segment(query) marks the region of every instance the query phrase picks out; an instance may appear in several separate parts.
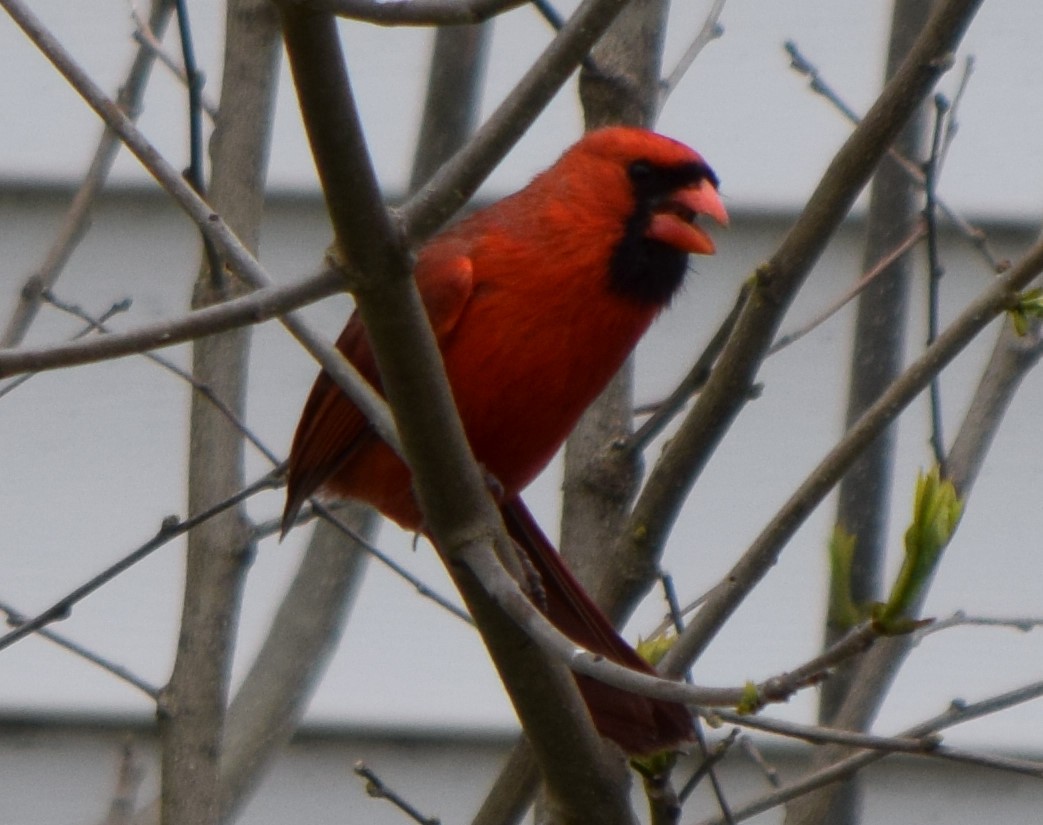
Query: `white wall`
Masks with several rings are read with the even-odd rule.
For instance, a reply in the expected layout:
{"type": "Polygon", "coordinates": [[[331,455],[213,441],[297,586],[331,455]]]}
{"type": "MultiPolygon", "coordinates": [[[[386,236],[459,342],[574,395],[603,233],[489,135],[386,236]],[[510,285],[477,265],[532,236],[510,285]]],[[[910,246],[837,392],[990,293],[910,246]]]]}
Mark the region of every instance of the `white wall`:
{"type": "MultiPolygon", "coordinates": [[[[38,610],[153,535],[164,515],[182,512],[187,387],[139,357],[38,376],[0,401],[1,597],[26,613],[38,610]]],[[[746,409],[692,495],[669,545],[666,562],[683,599],[693,599],[716,581],[840,434],[848,329],[846,313],[769,361],[762,371],[763,395],[746,409]]],[[[374,565],[349,631],[310,710],[312,722],[504,729],[514,722],[472,631],[374,565]]],[[[1032,375],[1011,411],[927,605],[928,614],[1038,615],[1040,522],[1037,424],[1043,385],[1032,375]]],[[[174,210],[158,199],[124,195],[106,200],[56,292],[98,314],[129,295],[136,303],[113,324],[124,327],[178,313],[186,306],[197,253],[194,232],[174,210]]],[[[768,578],[700,663],[696,676],[705,684],[735,684],[780,672],[813,655],[820,641],[829,503],[801,530],[768,578]]],[[[78,607],[58,629],[159,685],[167,678],[176,636],[181,574],[178,543],[161,550],[78,607]]],[[[956,695],[970,700],[1038,678],[1039,635],[981,628],[934,635],[914,653],[880,727],[888,731],[937,713],[956,695]]],[[[744,217],[740,211],[716,258],[698,260],[684,295],[659,322],[639,350],[639,399],[656,399],[684,372],[732,301],[740,282],[779,240],[785,222],[744,217]]],[[[151,714],[149,702],[130,688],[36,638],[6,650],[0,674],[0,709],[23,712],[151,714]]],[[[285,454],[297,414],[317,368],[275,322],[258,327],[253,349],[248,424],[276,453],[285,454]]],[[[281,281],[308,271],[327,242],[327,226],[316,201],[274,199],[269,208],[261,257],[281,281]]],[[[58,218],[61,197],[31,193],[0,199],[0,224],[15,230],[4,238],[0,302],[5,313],[58,218]]],[[[282,544],[263,542],[251,574],[243,620],[241,669],[260,640],[278,595],[295,563],[304,533],[298,529],[282,544]]],[[[897,567],[917,469],[929,465],[922,404],[902,424],[890,552],[892,569],[897,567]]],[[[789,329],[830,303],[855,273],[856,231],[849,228],[828,251],[784,328],[789,329]]],[[[1039,750],[1038,705],[954,733],[955,740],[1039,750]]],[[[964,243],[946,243],[946,318],[988,279],[964,243]]],[[[942,384],[951,436],[988,346],[979,346],[953,366],[942,384]]],[[[453,592],[432,552],[388,528],[380,543],[446,594],[453,592]]],[[[529,494],[541,519],[553,531],[558,476],[552,468],[529,494]]],[[[46,309],[34,331],[34,341],[60,340],[80,325],[46,309]]],[[[313,310],[318,323],[335,336],[348,309],[334,298],[313,310]]],[[[654,595],[631,623],[632,637],[655,626],[662,607],[654,595]]],[[[278,492],[250,502],[256,518],[272,518],[282,506],[278,492]]],[[[1015,254],[1024,238],[1000,232],[994,237],[1003,254],[1015,254]]],[[[777,712],[810,719],[810,694],[777,712]]],[[[263,460],[249,452],[249,477],[267,471],[263,460]]],[[[913,332],[908,348],[917,350],[922,335],[913,332]]],[[[184,362],[185,349],[164,352],[184,362]]]]}
{"type": "MultiPolygon", "coordinates": [[[[241,825],[282,825],[290,821],[319,825],[400,825],[407,819],[387,802],[367,796],[362,781],[352,773],[356,761],[363,760],[380,778],[422,812],[447,824],[469,822],[508,753],[509,739],[493,737],[434,740],[416,735],[375,736],[364,733],[351,735],[304,734],[286,749],[257,795],[242,812],[241,825]]],[[[9,725],[0,727],[0,821],[7,825],[88,825],[102,821],[110,801],[123,748],[130,744],[137,765],[146,771],[137,799],[149,800],[156,787],[155,742],[147,732],[132,728],[69,728],[53,731],[9,725]]],[[[983,822],[1002,822],[1006,825],[1037,825],[1043,797],[1037,780],[925,759],[893,758],[866,770],[863,825],[914,823],[918,825],[976,825],[983,822]]],[[[719,772],[728,802],[735,808],[763,794],[768,784],[759,769],[736,749],[719,772]]],[[[805,766],[790,752],[768,748],[763,755],[783,780],[800,775],[805,766]]],[[[718,810],[705,782],[685,807],[684,822],[701,821],[718,810]]],[[[782,818],[777,809],[747,820],[754,825],[776,825],[782,818]]],[[[681,765],[676,775],[687,778],[693,766],[681,765]]],[[[643,817],[641,800],[635,805],[643,817]]]]}

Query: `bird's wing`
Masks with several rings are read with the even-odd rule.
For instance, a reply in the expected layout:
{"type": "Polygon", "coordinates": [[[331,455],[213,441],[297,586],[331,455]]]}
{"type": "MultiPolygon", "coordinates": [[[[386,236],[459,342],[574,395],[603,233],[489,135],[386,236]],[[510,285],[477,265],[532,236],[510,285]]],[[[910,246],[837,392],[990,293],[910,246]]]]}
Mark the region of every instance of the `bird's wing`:
{"type": "MultiPolygon", "coordinates": [[[[282,525],[285,534],[303,503],[351,460],[353,455],[376,435],[364,415],[340,390],[324,370],[316,380],[301,415],[291,450],[287,487],[287,496],[282,525]]],[[[470,259],[464,254],[423,255],[416,269],[417,286],[439,346],[452,331],[472,293],[473,271],[470,259]]],[[[336,342],[337,349],[379,393],[383,393],[376,362],[360,317],[356,311],[336,342]]]]}

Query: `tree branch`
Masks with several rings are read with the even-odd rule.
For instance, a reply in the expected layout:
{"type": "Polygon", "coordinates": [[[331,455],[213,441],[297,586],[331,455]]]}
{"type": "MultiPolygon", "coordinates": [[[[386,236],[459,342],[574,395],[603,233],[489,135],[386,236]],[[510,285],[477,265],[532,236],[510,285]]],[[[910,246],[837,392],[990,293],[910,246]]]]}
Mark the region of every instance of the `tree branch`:
{"type": "MultiPolygon", "coordinates": [[[[217,825],[221,820],[221,759],[231,671],[243,591],[255,548],[246,509],[241,506],[226,509],[188,533],[184,595],[179,636],[173,671],[158,707],[161,753],[161,817],[165,825],[217,825]]],[[[224,55],[220,117],[211,143],[213,175],[210,184],[211,200],[252,251],[259,241],[280,48],[278,17],[267,0],[229,0],[226,13],[227,40],[224,55]]],[[[191,400],[188,488],[189,510],[200,510],[231,495],[244,484],[243,436],[209,400],[194,393],[191,400]]],[[[195,340],[192,353],[193,377],[212,391],[242,421],[245,411],[250,328],[244,328],[195,340]]],[[[203,253],[193,291],[193,307],[219,303],[243,288],[240,281],[227,278],[215,244],[204,236],[203,253]]],[[[178,6],[189,87],[194,189],[202,191],[202,140],[198,74],[195,70],[186,7],[178,6]]]]}
{"type": "Polygon", "coordinates": [[[1012,269],[992,282],[913,364],[909,366],[878,400],[872,404],[787,501],[742,557],[710,594],[700,611],[667,656],[663,666],[667,674],[676,672],[695,657],[750,590],[776,561],[785,544],[804,520],[829,492],[852,461],[928,384],[932,377],[948,364],[984,327],[1011,305],[1016,292],[1031,282],[1043,269],[1043,240],[1035,244],[1012,269]]]}
{"type": "Polygon", "coordinates": [[[403,234],[414,243],[427,237],[465,203],[536,118],[569,77],[628,0],[584,0],[562,29],[472,139],[443,166],[436,175],[399,210],[403,234]]]}
{"type": "MultiPolygon", "coordinates": [[[[489,573],[504,573],[490,551],[494,545],[500,558],[512,562],[513,550],[482,477],[471,455],[451,397],[431,330],[412,279],[404,245],[383,207],[367,156],[332,18],[282,7],[284,36],[304,119],[342,255],[365,273],[359,280],[357,301],[401,435],[427,528],[473,615],[533,744],[564,821],[589,821],[593,811],[600,822],[632,822],[623,790],[622,765],[612,756],[595,732],[570,676],[535,647],[525,644],[526,634],[505,613],[496,593],[490,600],[483,588],[489,573]]],[[[510,596],[525,599],[515,583],[511,581],[510,596]]]]}
{"type": "MultiPolygon", "coordinates": [[[[742,821],[848,776],[888,755],[886,751],[861,751],[750,802],[734,812],[735,821],[742,821]]],[[[898,735],[903,738],[921,738],[951,726],[983,717],[1043,696],[1043,682],[1036,682],[976,703],[969,704],[954,702],[949,709],[935,717],[905,730],[898,735]]],[[[701,820],[697,825],[724,825],[719,818],[701,820]]]]}
{"type": "MultiPolygon", "coordinates": [[[[98,115],[119,134],[126,146],[214,244],[235,273],[253,289],[271,286],[272,280],[221,218],[195,192],[94,82],[21,0],[0,0],[0,4],[98,115]]],[[[398,438],[385,402],[332,345],[320,336],[296,314],[290,313],[279,319],[308,352],[315,357],[337,385],[365,415],[378,434],[393,449],[398,449],[398,438]]],[[[351,274],[341,271],[346,283],[351,274]]]]}
{"type": "MultiPolygon", "coordinates": [[[[74,249],[78,244],[88,225],[94,203],[106,180],[121,145],[120,138],[114,129],[106,125],[100,138],[89,167],[66,212],[60,229],[38,268],[32,273],[20,291],[20,299],[0,339],[0,350],[16,347],[23,339],[38,311],[42,293],[56,283],[74,249]]],[[[143,45],[138,50],[116,98],[116,105],[123,109],[132,121],[137,118],[155,57],[152,50],[143,45]]],[[[148,24],[151,31],[161,35],[169,20],[173,6],[173,0],[153,0],[148,24]]]]}

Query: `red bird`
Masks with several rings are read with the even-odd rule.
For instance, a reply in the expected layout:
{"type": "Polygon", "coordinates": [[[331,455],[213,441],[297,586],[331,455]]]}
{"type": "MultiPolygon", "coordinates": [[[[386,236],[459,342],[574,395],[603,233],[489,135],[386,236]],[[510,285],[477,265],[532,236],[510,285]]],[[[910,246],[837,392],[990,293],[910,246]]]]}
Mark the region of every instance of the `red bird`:
{"type": "MultiPolygon", "coordinates": [[[[618,370],[643,333],[683,283],[689,253],[712,254],[716,247],[696,219],[704,214],[724,226],[728,217],[717,192],[718,179],[700,155],[680,143],[640,128],[612,127],[589,133],[521,191],[475,213],[430,240],[419,252],[414,276],[442,354],[455,401],[475,458],[503,487],[501,510],[508,530],[541,578],[540,607],[562,632],[587,649],[642,672],[654,672],[616,632],[573,577],[517,496],[552,458],[580,416],[618,370]]],[[[374,432],[360,412],[322,372],[307,399],[291,450],[283,528],[287,530],[304,501],[315,492],[365,501],[408,530],[424,530],[407,467],[374,432]]],[[[691,717],[683,705],[640,697],[580,676],[576,678],[598,731],[633,755],[673,748],[693,736],[691,717]]],[[[380,391],[380,378],[361,320],[356,312],[337,341],[338,350],[380,391]]]]}

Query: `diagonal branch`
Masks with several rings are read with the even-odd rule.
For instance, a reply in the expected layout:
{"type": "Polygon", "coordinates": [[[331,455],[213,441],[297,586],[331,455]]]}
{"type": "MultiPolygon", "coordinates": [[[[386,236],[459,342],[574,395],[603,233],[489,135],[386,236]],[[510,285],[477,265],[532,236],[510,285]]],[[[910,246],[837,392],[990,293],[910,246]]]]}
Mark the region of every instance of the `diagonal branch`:
{"type": "Polygon", "coordinates": [[[584,0],[557,35],[471,140],[444,165],[435,176],[399,210],[404,234],[413,242],[426,238],[465,203],[541,112],[569,77],[628,0],[584,0]]]}
{"type": "Polygon", "coordinates": [[[0,351],[0,377],[71,367],[138,354],[271,319],[343,290],[343,275],[338,269],[326,268],[293,284],[285,286],[267,286],[217,305],[195,310],[176,318],[143,325],[125,332],[111,332],[106,336],[29,348],[0,351]]]}
{"type": "MultiPolygon", "coordinates": [[[[39,266],[30,276],[21,289],[19,302],[0,337],[0,349],[15,347],[22,341],[38,311],[42,293],[57,282],[72,252],[86,230],[94,203],[106,180],[121,145],[117,132],[107,125],[99,141],[87,172],[69,206],[59,231],[39,266]]],[[[152,49],[142,45],[135,57],[116,98],[116,104],[124,110],[130,119],[136,119],[155,57],[152,49]]],[[[153,0],[148,26],[151,31],[161,35],[169,20],[173,6],[173,0],[153,0]]]]}
{"type": "Polygon", "coordinates": [[[1011,270],[991,283],[937,339],[865,412],[787,501],[707,599],[700,611],[668,655],[664,664],[667,674],[677,672],[696,657],[745,596],[775,562],[787,542],[805,519],[829,492],[853,460],[929,383],[932,377],[942,369],[995,318],[1011,306],[1018,290],[1022,289],[1043,271],[1043,243],[1043,239],[1034,245],[1011,270]]]}
{"type": "MultiPolygon", "coordinates": [[[[229,266],[254,290],[271,286],[271,278],[217,213],[186,183],[181,175],[148,141],[117,105],[113,103],[35,15],[19,0],[0,0],[0,5],[104,122],[119,134],[124,143],[155,179],[195,223],[207,239],[213,242],[229,266]]],[[[398,438],[385,402],[332,345],[316,332],[298,315],[292,313],[281,317],[281,322],[330,375],[340,389],[363,411],[374,428],[390,447],[397,448],[398,438]]]]}
{"type": "Polygon", "coordinates": [[[284,36],[295,85],[341,254],[360,269],[357,302],[401,436],[427,527],[470,610],[516,707],[552,789],[551,794],[567,821],[632,822],[620,775],[622,767],[597,736],[568,673],[536,647],[526,644],[526,633],[504,611],[501,599],[485,590],[487,575],[503,575],[510,583],[503,595],[521,599],[533,609],[491,551],[510,562],[513,549],[470,451],[455,409],[429,324],[416,291],[404,245],[382,203],[363,140],[333,19],[282,7],[284,36]]]}
{"type": "MultiPolygon", "coordinates": [[[[887,756],[887,751],[872,750],[858,752],[823,769],[793,782],[748,803],[734,813],[736,821],[745,820],[822,787],[850,776],[862,768],[887,756]]],[[[898,736],[906,738],[921,738],[951,726],[986,716],[1043,697],[1043,682],[1037,682],[972,704],[954,703],[949,709],[933,718],[902,731],[898,736]]],[[[722,825],[721,820],[715,818],[700,821],[697,825],[722,825]]]]}

